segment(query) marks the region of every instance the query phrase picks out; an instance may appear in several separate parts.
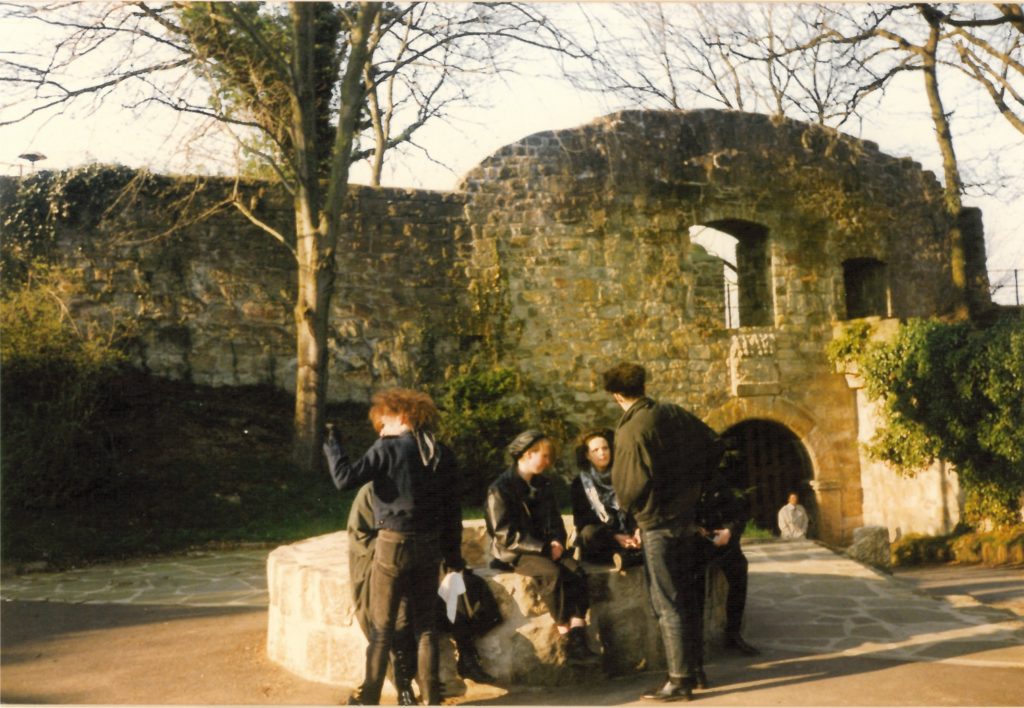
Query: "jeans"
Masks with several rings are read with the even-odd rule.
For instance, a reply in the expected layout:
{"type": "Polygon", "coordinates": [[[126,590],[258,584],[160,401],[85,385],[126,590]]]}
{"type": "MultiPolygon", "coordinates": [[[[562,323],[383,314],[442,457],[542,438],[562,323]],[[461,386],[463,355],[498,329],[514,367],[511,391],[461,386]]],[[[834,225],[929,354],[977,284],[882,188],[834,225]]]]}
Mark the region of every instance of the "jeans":
{"type": "Polygon", "coordinates": [[[557,625],[568,625],[572,617],[585,618],[589,607],[589,598],[586,577],[580,567],[571,557],[563,556],[557,563],[546,557],[529,554],[524,554],[515,562],[514,573],[534,578],[538,592],[557,625]]]}
{"type": "Polygon", "coordinates": [[[362,702],[368,704],[378,703],[396,633],[411,632],[417,643],[417,680],[425,703],[436,706],[440,701],[438,639],[436,627],[436,607],[441,557],[437,537],[385,530],[380,531],[375,543],[370,580],[370,635],[366,659],[366,672],[359,693],[362,702]]]}
{"type": "Polygon", "coordinates": [[[700,617],[701,603],[697,594],[703,586],[695,575],[704,568],[698,557],[698,536],[690,529],[658,529],[642,532],[642,543],[645,565],[645,578],[652,606],[657,618],[664,648],[669,676],[673,679],[691,678],[703,667],[703,642],[700,617]]]}

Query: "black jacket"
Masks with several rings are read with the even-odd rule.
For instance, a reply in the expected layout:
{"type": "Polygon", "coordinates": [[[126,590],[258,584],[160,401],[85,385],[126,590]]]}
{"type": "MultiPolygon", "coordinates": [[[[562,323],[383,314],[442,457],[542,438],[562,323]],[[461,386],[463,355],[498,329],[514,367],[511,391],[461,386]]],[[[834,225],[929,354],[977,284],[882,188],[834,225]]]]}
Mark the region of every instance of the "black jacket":
{"type": "Polygon", "coordinates": [[[373,482],[372,506],[376,528],[428,535],[437,533],[445,565],[461,569],[461,507],[456,493],[458,480],[454,454],[445,446],[438,443],[430,466],[423,463],[416,440],[411,432],[378,438],[359,461],[352,463],[333,436],[329,436],[323,446],[332,479],[339,490],[357,487],[368,482],[373,482]]]}
{"type": "Polygon", "coordinates": [[[491,539],[491,556],[504,563],[514,564],[522,554],[548,555],[551,542],[556,540],[564,546],[567,539],[567,534],[550,481],[541,475],[533,477],[531,484],[527,484],[518,473],[517,468],[514,464],[490,485],[487,492],[485,514],[486,527],[491,539]]]}
{"type": "Polygon", "coordinates": [[[716,471],[704,485],[697,511],[697,524],[709,531],[720,529],[729,529],[732,540],[738,541],[745,528],[749,516],[748,504],[741,491],[730,486],[723,474],[716,471]]]}
{"type": "Polygon", "coordinates": [[[584,489],[581,477],[577,476],[570,485],[570,495],[574,525],[578,533],[583,528],[590,525],[608,526],[612,533],[629,535],[633,534],[636,528],[635,521],[626,513],[624,522],[618,518],[618,515],[613,515],[607,523],[601,521],[593,507],[584,489]]]}
{"type": "Polygon", "coordinates": [[[691,526],[694,522],[702,482],[712,470],[717,469],[724,448],[714,431],[693,414],[673,404],[658,403],[646,396],[634,403],[621,417],[615,433],[615,456],[612,472],[613,485],[622,508],[632,514],[639,527],[644,530],[691,526]]]}

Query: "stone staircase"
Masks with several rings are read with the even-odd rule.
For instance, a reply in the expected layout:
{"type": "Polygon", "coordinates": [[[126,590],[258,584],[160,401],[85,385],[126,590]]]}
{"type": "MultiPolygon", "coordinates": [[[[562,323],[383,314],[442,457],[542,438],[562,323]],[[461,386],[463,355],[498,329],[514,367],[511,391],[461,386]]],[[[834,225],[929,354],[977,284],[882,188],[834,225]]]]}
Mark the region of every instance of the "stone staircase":
{"type": "MultiPolygon", "coordinates": [[[[641,566],[618,571],[609,567],[586,564],[591,601],[588,636],[591,648],[603,655],[601,668],[581,668],[568,665],[557,631],[531,580],[519,575],[489,569],[488,537],[482,520],[464,522],[463,555],[472,571],[486,580],[501,609],[505,621],[476,642],[483,667],[502,683],[552,686],[584,681],[595,671],[616,675],[664,667],[664,656],[657,624],[650,610],[641,566]]],[[[366,641],[355,619],[349,588],[345,532],[337,532],[277,548],[269,554],[267,565],[269,600],[267,652],[270,659],[303,678],[335,685],[354,686],[363,679],[366,641]]],[[[710,572],[705,618],[705,635],[707,644],[720,643],[724,625],[725,580],[718,571],[710,572]]],[[[441,676],[447,695],[460,695],[467,688],[455,671],[454,643],[446,639],[441,642],[441,676]]],[[[571,539],[572,518],[565,518],[571,539]]]]}

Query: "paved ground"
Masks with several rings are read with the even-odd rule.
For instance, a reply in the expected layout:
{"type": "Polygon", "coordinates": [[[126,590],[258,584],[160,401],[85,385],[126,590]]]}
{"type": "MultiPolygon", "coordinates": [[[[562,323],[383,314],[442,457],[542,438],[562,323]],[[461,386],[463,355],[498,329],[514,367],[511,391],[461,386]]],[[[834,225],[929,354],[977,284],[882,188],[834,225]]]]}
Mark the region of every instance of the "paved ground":
{"type": "MultiPolygon", "coordinates": [[[[752,659],[713,652],[707,665],[713,688],[696,695],[707,705],[919,705],[1024,705],[1024,568],[940,567],[885,575],[809,542],[750,544],[751,579],[745,636],[764,651],[752,659]]],[[[265,550],[195,554],[156,561],[3,578],[0,587],[2,622],[0,641],[0,701],[7,703],[198,704],[332,704],[347,695],[347,689],[304,681],[266,660],[264,649],[266,622],[265,550]]],[[[455,702],[478,704],[605,705],[638,704],[638,694],[662,676],[649,674],[613,679],[598,676],[582,684],[542,690],[474,685],[455,702]]]]}

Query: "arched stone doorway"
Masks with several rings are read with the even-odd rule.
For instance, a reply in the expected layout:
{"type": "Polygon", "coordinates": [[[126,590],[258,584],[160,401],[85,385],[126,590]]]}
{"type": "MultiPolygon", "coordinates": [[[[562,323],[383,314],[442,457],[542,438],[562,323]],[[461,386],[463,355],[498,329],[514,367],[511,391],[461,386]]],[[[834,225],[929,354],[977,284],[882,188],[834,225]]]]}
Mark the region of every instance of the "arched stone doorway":
{"type": "Polygon", "coordinates": [[[732,426],[724,432],[723,438],[732,452],[728,472],[731,484],[739,488],[749,490],[750,518],[758,527],[777,532],[777,512],[786,502],[790,491],[796,491],[811,520],[810,535],[814,536],[817,526],[817,512],[814,493],[812,489],[813,469],[809,455],[798,437],[784,425],[766,419],[749,419],[732,426]]]}

